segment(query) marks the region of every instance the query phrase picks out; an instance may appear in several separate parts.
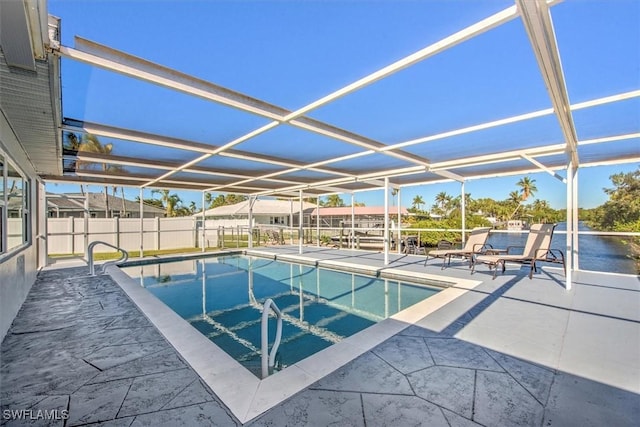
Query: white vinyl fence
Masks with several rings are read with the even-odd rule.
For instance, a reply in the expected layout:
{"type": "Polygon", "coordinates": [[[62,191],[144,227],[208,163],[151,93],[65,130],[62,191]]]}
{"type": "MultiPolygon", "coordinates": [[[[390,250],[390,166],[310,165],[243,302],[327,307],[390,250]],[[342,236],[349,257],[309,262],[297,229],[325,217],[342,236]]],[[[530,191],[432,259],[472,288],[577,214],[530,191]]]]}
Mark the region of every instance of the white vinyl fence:
{"type": "MultiPolygon", "coordinates": [[[[144,250],[158,250],[188,248],[197,247],[198,243],[197,226],[196,219],[190,217],[182,218],[147,218],[143,219],[144,238],[143,242],[144,250]]],[[[135,251],[140,249],[140,218],[89,218],[88,223],[88,243],[95,241],[103,241],[122,248],[128,251],[135,251]]],[[[47,223],[48,231],[48,254],[84,254],[85,218],[49,218],[47,223]]]]}

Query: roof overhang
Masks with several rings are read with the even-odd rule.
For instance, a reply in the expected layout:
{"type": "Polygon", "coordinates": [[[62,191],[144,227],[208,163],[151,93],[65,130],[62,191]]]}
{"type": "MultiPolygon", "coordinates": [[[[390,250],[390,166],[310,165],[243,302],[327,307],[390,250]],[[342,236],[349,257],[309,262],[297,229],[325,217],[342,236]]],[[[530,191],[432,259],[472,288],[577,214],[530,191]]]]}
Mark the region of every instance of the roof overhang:
{"type": "Polygon", "coordinates": [[[62,175],[62,146],[59,128],[61,117],[60,59],[50,53],[50,36],[54,37],[53,45],[57,44],[58,19],[47,16],[46,0],[8,0],[0,2],[0,94],[0,107],[37,174],[62,175]]]}

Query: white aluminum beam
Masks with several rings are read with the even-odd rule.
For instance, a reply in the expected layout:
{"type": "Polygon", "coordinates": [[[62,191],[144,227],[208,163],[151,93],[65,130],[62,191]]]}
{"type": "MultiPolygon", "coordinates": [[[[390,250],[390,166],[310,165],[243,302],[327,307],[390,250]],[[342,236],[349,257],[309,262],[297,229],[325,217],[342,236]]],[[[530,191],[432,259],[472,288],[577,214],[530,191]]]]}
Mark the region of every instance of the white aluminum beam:
{"type": "MultiPolygon", "coordinates": [[[[432,163],[429,171],[461,183],[465,178],[459,175],[451,173],[446,169],[474,166],[515,160],[521,158],[523,154],[531,157],[558,154],[566,149],[565,143],[523,150],[516,150],[480,156],[473,156],[457,160],[432,163]]],[[[553,114],[553,108],[541,110],[459,129],[387,146],[381,151],[387,151],[438,140],[453,136],[469,133],[553,114]]],[[[640,97],[640,90],[635,90],[578,103],[571,106],[571,110],[575,111],[583,109],[640,97]]],[[[375,153],[375,151],[371,150],[326,160],[308,165],[309,169],[375,153]]],[[[592,142],[604,142],[638,137],[638,134],[629,134],[615,137],[601,138],[592,142]]],[[[587,141],[579,141],[578,145],[592,143],[587,141]]],[[[295,168],[285,173],[301,170],[303,168],[295,168]]],[[[378,180],[377,187],[383,187],[383,183],[378,180]]],[[[269,175],[270,179],[276,175],[269,175]]],[[[363,181],[361,176],[358,181],[363,181]]]]}
{"type": "Polygon", "coordinates": [[[551,169],[545,166],[545,165],[531,157],[525,154],[522,154],[521,157],[526,160],[538,167],[542,170],[548,173],[552,176],[564,183],[566,183],[566,179],[551,169]]]}
{"type": "MultiPolygon", "coordinates": [[[[328,95],[282,117],[282,109],[193,77],[84,39],[76,38],[76,44],[79,50],[61,46],[59,52],[64,56],[136,78],[151,82],[269,118],[274,121],[222,146],[218,152],[201,156],[200,161],[265,132],[283,123],[290,122],[294,125],[303,126],[308,130],[327,135],[327,129],[323,126],[317,127],[309,126],[308,119],[300,123],[292,122],[312,111],[423,60],[513,19],[517,17],[517,9],[513,6],[489,17],[419,51],[406,57],[328,95]]],[[[342,141],[354,144],[381,152],[381,144],[372,144],[358,138],[354,139],[342,134],[333,134],[342,141]]],[[[409,153],[390,152],[389,155],[420,165],[428,166],[429,162],[409,153]]],[[[159,180],[152,180],[146,186],[155,184],[159,180]]],[[[161,179],[166,177],[171,173],[167,173],[161,179]]],[[[195,164],[190,162],[187,167],[195,164]]]]}
{"type": "MultiPolygon", "coordinates": [[[[394,150],[447,138],[475,132],[546,116],[553,114],[554,110],[553,107],[536,111],[505,118],[470,126],[433,135],[423,137],[395,144],[389,145],[383,149],[383,151],[394,150]]],[[[636,90],[578,103],[571,105],[571,111],[577,111],[579,110],[640,97],[640,90],[636,90]]]]}
{"type": "MultiPolygon", "coordinates": [[[[383,144],[310,118],[302,117],[305,113],[324,104],[322,103],[311,109],[307,106],[292,112],[211,83],[133,56],[76,36],[77,49],[61,46],[58,52],[64,57],[80,61],[131,77],[156,84],[251,113],[273,120],[265,125],[227,143],[200,158],[199,162],[227,150],[239,144],[264,133],[285,122],[325,136],[379,152],[385,146],[383,144]]],[[[428,164],[427,160],[408,153],[393,152],[388,155],[416,164],[428,164]]],[[[153,185],[156,181],[150,181],[147,185],[153,185]]]]}
{"type": "Polygon", "coordinates": [[[512,6],[462,30],[391,64],[342,88],[299,109],[287,116],[285,119],[290,120],[298,117],[356,91],[426,59],[489,30],[510,21],[518,16],[516,7],[512,6]]]}
{"type": "MultiPolygon", "coordinates": [[[[139,158],[111,155],[89,152],[78,152],[78,155],[64,155],[62,159],[68,159],[80,161],[126,166],[132,166],[146,168],[166,170],[172,170],[180,165],[173,162],[169,162],[157,160],[144,160],[139,158]]],[[[207,175],[211,176],[237,178],[256,178],[250,176],[237,173],[222,172],[214,169],[202,167],[186,168],[184,172],[207,175]]],[[[294,185],[297,184],[303,184],[303,182],[297,181],[273,178],[266,178],[263,180],[284,184],[294,185]]]]}
{"type": "Polygon", "coordinates": [[[565,139],[567,155],[576,169],[579,164],[577,149],[577,136],[572,115],[558,48],[548,4],[545,0],[515,0],[530,40],[547,89],[549,93],[554,111],[558,120],[565,139]]]}
{"type": "MultiPolygon", "coordinates": [[[[206,154],[217,154],[221,156],[262,163],[292,168],[304,168],[306,164],[295,162],[291,160],[234,150],[219,152],[220,147],[177,138],[163,136],[127,129],[119,128],[91,122],[85,122],[74,120],[67,120],[68,123],[63,125],[63,129],[72,132],[86,132],[98,136],[142,143],[189,151],[206,154]],[[79,126],[72,125],[71,122],[77,122],[79,126]]],[[[332,170],[306,166],[310,170],[322,173],[347,176],[352,175],[332,170]]],[[[330,161],[320,162],[320,165],[331,163],[330,161]]]]}

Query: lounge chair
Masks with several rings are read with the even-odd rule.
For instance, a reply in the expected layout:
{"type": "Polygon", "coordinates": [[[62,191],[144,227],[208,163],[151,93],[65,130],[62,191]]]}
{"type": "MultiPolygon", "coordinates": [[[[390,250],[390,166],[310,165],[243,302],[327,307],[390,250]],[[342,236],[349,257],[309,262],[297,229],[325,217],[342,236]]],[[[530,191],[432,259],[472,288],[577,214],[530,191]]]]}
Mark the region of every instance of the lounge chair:
{"type": "Polygon", "coordinates": [[[493,269],[493,280],[497,274],[498,265],[502,266],[503,274],[505,270],[505,263],[510,262],[531,265],[529,276],[531,280],[534,271],[537,271],[536,266],[537,261],[545,262],[562,263],[566,274],[566,268],[564,256],[562,251],[550,248],[553,232],[556,224],[535,224],[531,226],[522,254],[513,254],[511,251],[519,246],[511,246],[506,249],[492,249],[487,251],[487,254],[480,255],[475,258],[472,263],[472,274],[474,273],[476,264],[488,264],[490,269],[493,269]]]}
{"type": "Polygon", "coordinates": [[[475,255],[483,253],[486,249],[487,246],[486,241],[489,235],[491,228],[489,227],[475,227],[471,232],[467,241],[462,249],[452,249],[453,244],[448,241],[450,247],[445,249],[436,249],[428,252],[424,265],[425,267],[430,256],[434,258],[443,258],[443,269],[450,264],[451,256],[457,256],[470,259],[470,265],[475,255]]]}
{"type": "Polygon", "coordinates": [[[403,241],[403,254],[412,254],[419,255],[425,249],[421,246],[417,236],[407,236],[403,241]]]}

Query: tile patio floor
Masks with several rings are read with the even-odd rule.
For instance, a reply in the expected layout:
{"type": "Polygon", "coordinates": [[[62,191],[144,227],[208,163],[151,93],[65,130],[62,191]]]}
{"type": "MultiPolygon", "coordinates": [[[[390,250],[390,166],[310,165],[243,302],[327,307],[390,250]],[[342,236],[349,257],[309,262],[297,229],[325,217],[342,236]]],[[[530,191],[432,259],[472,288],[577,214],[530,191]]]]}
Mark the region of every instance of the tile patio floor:
{"type": "MultiPolygon", "coordinates": [[[[494,281],[485,269],[470,277],[468,268],[460,264],[441,271],[437,261],[426,272],[483,281],[472,289],[461,289],[460,296],[382,343],[247,424],[258,426],[346,425],[363,426],[476,426],[635,426],[640,418],[640,283],[637,277],[578,272],[572,291],[562,288],[562,273],[548,268],[529,281],[525,272],[513,267],[494,281]]],[[[69,419],[56,421],[34,420],[26,425],[95,425],[108,426],[241,425],[108,275],[89,279],[86,267],[43,270],[1,346],[0,401],[3,410],[69,410],[69,419]]],[[[381,254],[315,248],[304,256],[379,266],[381,254]]],[[[391,267],[424,273],[423,258],[393,255],[391,267]]],[[[297,247],[268,248],[274,254],[296,254],[297,247]]],[[[2,419],[2,425],[22,425],[26,422],[2,419]]]]}

